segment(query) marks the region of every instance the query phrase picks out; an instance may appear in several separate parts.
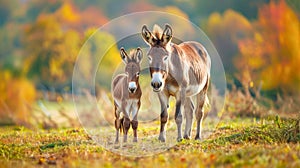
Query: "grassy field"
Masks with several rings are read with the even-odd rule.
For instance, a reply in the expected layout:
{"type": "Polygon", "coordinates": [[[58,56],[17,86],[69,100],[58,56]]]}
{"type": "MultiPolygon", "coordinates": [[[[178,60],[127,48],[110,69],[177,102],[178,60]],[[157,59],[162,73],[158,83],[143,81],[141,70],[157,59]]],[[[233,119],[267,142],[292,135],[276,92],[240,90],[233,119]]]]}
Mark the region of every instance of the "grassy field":
{"type": "MultiPolygon", "coordinates": [[[[245,117],[231,117],[227,116],[221,120],[215,132],[208,138],[200,142],[190,140],[186,140],[177,144],[173,147],[161,153],[146,157],[126,157],[108,151],[95,143],[81,128],[63,129],[37,130],[28,129],[23,127],[12,126],[0,128],[0,161],[2,166],[7,167],[35,167],[42,166],[46,167],[50,166],[69,167],[73,166],[80,167],[163,167],[251,167],[300,167],[300,130],[299,120],[293,119],[283,119],[278,116],[261,118],[245,117]]],[[[143,134],[143,130],[138,133],[143,134]]]]}
{"type": "MultiPolygon", "coordinates": [[[[138,130],[139,142],[133,144],[130,136],[128,143],[113,144],[114,138],[113,117],[111,113],[112,106],[107,97],[107,102],[98,102],[105,113],[104,118],[109,122],[105,124],[92,135],[92,130],[83,129],[73,116],[69,116],[72,109],[70,103],[58,102],[44,102],[43,106],[39,104],[33,108],[39,114],[35,118],[36,123],[34,127],[10,126],[0,126],[0,167],[100,167],[300,167],[300,104],[300,100],[295,99],[278,97],[276,101],[263,98],[251,99],[238,91],[228,93],[224,107],[222,116],[214,124],[210,118],[211,112],[204,121],[203,136],[203,141],[186,140],[176,143],[176,126],[174,122],[174,108],[171,102],[170,113],[170,120],[167,126],[167,143],[162,143],[157,140],[159,129],[159,121],[145,122],[151,113],[142,108],[140,118],[141,123],[138,130]],[[44,109],[53,115],[49,117],[40,111],[44,109]],[[129,155],[136,157],[124,156],[129,155]]],[[[76,110],[82,111],[82,119],[91,124],[98,122],[97,118],[89,114],[96,114],[95,106],[88,107],[86,102],[76,110]]],[[[192,135],[194,137],[195,123],[192,135]]]]}

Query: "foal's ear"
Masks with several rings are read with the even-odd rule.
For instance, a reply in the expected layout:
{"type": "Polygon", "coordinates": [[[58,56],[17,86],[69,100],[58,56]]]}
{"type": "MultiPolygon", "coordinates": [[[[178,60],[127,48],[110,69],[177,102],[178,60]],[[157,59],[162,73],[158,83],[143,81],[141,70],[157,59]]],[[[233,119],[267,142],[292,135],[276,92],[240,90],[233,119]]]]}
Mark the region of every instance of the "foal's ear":
{"type": "Polygon", "coordinates": [[[142,33],[142,36],[145,42],[151,46],[155,45],[154,44],[155,38],[151,32],[149,30],[146,25],[143,25],[141,35],[142,33]]]}
{"type": "Polygon", "coordinates": [[[161,39],[162,45],[166,45],[171,41],[172,37],[172,29],[170,25],[166,24],[165,27],[165,28],[162,35],[161,39]]]}
{"type": "Polygon", "coordinates": [[[139,46],[136,51],[136,58],[138,63],[140,63],[143,57],[143,53],[141,48],[139,46]]]}
{"type": "Polygon", "coordinates": [[[128,56],[124,48],[122,47],[121,46],[120,53],[121,57],[124,63],[127,64],[128,62],[128,56]]]}

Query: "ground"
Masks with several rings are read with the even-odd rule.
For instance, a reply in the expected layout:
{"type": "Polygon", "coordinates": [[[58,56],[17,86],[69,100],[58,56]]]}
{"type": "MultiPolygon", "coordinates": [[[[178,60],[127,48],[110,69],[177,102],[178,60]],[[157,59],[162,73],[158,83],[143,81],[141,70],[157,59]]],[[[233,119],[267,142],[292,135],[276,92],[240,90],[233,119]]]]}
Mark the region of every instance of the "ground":
{"type": "MultiPolygon", "coordinates": [[[[192,140],[185,140],[176,144],[175,146],[161,153],[144,157],[126,157],[109,151],[96,144],[86,132],[81,128],[50,129],[48,130],[32,129],[16,126],[12,126],[0,127],[0,163],[6,167],[47,167],[51,166],[66,167],[300,167],[300,129],[299,120],[295,119],[285,119],[278,116],[270,116],[261,118],[253,117],[232,117],[228,116],[222,118],[219,123],[216,130],[207,138],[200,142],[192,140]]],[[[140,135],[147,132],[139,130],[140,135]]],[[[157,132],[158,126],[153,127],[157,129],[152,132],[157,132]]]]}

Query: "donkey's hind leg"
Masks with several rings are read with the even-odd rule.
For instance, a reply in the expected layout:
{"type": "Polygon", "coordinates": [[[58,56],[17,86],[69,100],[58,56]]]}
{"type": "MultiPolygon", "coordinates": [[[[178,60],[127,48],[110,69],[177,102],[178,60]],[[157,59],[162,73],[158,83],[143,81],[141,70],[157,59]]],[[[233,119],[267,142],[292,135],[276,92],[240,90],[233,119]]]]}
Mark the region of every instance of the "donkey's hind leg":
{"type": "Polygon", "coordinates": [[[206,93],[200,92],[197,96],[197,107],[195,112],[197,124],[197,126],[195,140],[200,140],[201,138],[201,131],[202,123],[204,116],[204,112],[203,108],[205,101],[206,97],[206,93]]]}
{"type": "Polygon", "coordinates": [[[191,132],[193,119],[194,105],[192,99],[193,98],[187,97],[186,99],[184,111],[185,113],[186,122],[185,126],[184,139],[190,139],[191,137],[191,132]]]}

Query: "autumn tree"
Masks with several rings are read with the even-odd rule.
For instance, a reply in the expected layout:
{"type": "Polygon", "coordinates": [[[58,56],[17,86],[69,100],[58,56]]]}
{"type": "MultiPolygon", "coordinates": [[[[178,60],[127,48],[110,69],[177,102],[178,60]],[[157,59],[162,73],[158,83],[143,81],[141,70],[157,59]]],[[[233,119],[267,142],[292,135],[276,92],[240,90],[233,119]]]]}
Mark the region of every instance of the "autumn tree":
{"type": "Polygon", "coordinates": [[[254,22],[255,32],[252,37],[239,41],[238,45],[241,56],[235,60],[235,65],[241,73],[237,76],[244,84],[246,86],[250,84],[256,86],[261,84],[263,89],[268,90],[278,90],[289,93],[300,91],[300,68],[299,64],[300,60],[300,52],[299,48],[300,44],[300,37],[299,20],[296,14],[290,7],[286,5],[285,1],[281,1],[277,2],[271,1],[270,4],[262,6],[259,10],[259,14],[258,21],[254,22]]]}
{"type": "Polygon", "coordinates": [[[26,52],[28,56],[24,64],[24,71],[28,72],[28,75],[33,78],[39,82],[44,82],[49,85],[54,85],[63,84],[67,82],[70,82],[72,74],[74,62],[79,50],[80,39],[78,33],[72,30],[64,30],[61,26],[56,17],[52,15],[41,15],[34,24],[31,25],[26,29],[24,41],[26,52]]]}
{"type": "Polygon", "coordinates": [[[111,34],[102,31],[98,31],[94,28],[91,28],[85,31],[85,36],[86,42],[82,48],[79,56],[80,66],[80,70],[84,79],[91,82],[94,80],[99,84],[108,88],[109,88],[112,75],[121,61],[119,51],[115,38],[111,34]],[[96,75],[92,73],[92,72],[96,72],[96,75]]]}
{"type": "Polygon", "coordinates": [[[103,15],[102,10],[100,10],[92,6],[90,6],[83,10],[79,10],[71,1],[65,1],[53,14],[57,19],[60,24],[65,28],[69,29],[73,29],[77,31],[82,33],[87,29],[91,27],[99,27],[104,24],[108,22],[108,20],[104,14],[103,15]]]}
{"type": "Polygon", "coordinates": [[[237,56],[239,52],[238,45],[238,41],[247,37],[252,34],[252,26],[250,22],[244,16],[237,12],[229,9],[225,11],[223,15],[219,13],[212,13],[209,17],[206,26],[206,31],[211,39],[213,43],[216,47],[219,53],[223,63],[225,69],[228,74],[233,74],[235,71],[233,64],[232,66],[233,59],[237,56]]]}

